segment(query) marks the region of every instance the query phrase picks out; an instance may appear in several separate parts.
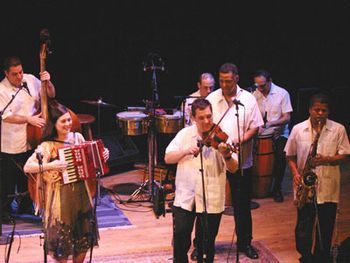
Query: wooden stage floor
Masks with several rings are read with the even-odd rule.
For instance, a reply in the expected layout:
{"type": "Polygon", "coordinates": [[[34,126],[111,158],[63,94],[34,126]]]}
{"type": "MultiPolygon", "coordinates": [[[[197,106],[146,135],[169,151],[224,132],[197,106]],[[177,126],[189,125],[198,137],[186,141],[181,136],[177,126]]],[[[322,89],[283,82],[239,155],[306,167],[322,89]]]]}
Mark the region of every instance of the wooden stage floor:
{"type": "MultiPolygon", "coordinates": [[[[93,255],[97,257],[102,256],[110,256],[127,253],[171,249],[172,235],[172,216],[168,212],[165,217],[156,218],[152,210],[150,203],[142,203],[136,202],[125,204],[117,203],[118,207],[123,211],[133,225],[123,229],[112,229],[100,231],[100,236],[99,247],[93,250],[93,255]]],[[[286,176],[284,182],[285,201],[282,203],[275,203],[271,198],[253,199],[261,206],[257,209],[252,210],[253,220],[253,236],[255,240],[263,242],[280,261],[284,263],[293,263],[298,262],[298,255],[295,249],[294,240],[294,229],[296,217],[296,209],[292,203],[291,180],[290,175],[287,168],[286,176]]],[[[350,165],[346,165],[343,169],[340,209],[340,213],[338,219],[338,226],[339,242],[350,236],[350,165]]],[[[30,237],[22,237],[19,253],[17,250],[19,243],[19,238],[16,236],[12,249],[10,262],[43,262],[43,252],[38,236],[30,237]]],[[[106,188],[112,189],[119,185],[136,183],[137,184],[141,183],[145,176],[143,171],[139,166],[135,166],[135,169],[106,177],[102,179],[101,185],[106,188]]],[[[228,242],[232,240],[234,227],[232,215],[223,215],[220,227],[217,241],[228,242]]],[[[0,245],[0,262],[3,262],[5,245],[0,245]]],[[[120,195],[121,200],[126,200],[131,196],[127,195],[120,195]]],[[[258,259],[253,262],[259,262],[258,259]]]]}

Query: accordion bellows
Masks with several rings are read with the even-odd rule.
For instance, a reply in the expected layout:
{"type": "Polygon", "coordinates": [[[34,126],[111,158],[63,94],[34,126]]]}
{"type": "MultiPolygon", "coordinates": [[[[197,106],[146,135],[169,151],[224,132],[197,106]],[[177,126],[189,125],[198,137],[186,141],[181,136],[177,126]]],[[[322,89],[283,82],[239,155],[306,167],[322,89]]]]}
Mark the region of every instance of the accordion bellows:
{"type": "Polygon", "coordinates": [[[108,166],[103,157],[104,145],[101,139],[94,141],[87,141],[81,144],[63,147],[58,150],[59,159],[67,161],[67,168],[62,174],[62,178],[63,184],[67,184],[83,180],[91,179],[107,174],[109,170],[108,166]]]}

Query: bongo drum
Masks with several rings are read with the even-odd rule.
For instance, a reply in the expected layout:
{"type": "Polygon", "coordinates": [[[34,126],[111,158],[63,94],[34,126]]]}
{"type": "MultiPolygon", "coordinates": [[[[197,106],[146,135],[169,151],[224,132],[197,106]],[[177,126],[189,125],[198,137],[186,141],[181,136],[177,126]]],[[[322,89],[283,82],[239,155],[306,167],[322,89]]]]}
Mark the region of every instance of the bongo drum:
{"type": "Polygon", "coordinates": [[[156,124],[157,132],[161,133],[170,134],[177,133],[181,128],[182,130],[183,126],[182,115],[180,111],[178,111],[173,114],[169,114],[161,115],[156,116],[156,124]]]}
{"type": "Polygon", "coordinates": [[[135,136],[140,135],[147,134],[148,126],[148,115],[142,112],[138,111],[125,111],[116,114],[116,120],[124,135],[135,136]]]}

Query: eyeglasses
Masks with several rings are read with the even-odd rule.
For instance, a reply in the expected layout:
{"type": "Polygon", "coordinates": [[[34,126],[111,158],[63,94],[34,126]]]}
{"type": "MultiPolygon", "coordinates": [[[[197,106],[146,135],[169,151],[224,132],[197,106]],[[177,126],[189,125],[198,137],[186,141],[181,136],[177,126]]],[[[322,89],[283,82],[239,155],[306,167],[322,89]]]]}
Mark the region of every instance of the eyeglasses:
{"type": "Polygon", "coordinates": [[[263,84],[259,84],[261,85],[255,84],[257,87],[264,88],[266,87],[267,83],[263,84]]]}

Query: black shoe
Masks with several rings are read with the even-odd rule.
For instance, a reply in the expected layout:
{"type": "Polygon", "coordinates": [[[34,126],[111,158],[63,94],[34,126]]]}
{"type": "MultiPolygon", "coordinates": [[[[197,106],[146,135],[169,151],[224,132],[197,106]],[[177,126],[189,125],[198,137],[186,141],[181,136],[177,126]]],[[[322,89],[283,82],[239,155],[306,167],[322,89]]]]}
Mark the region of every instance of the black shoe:
{"type": "Polygon", "coordinates": [[[282,192],[280,190],[276,191],[273,195],[273,197],[274,201],[280,203],[284,201],[284,198],[282,192]]]}
{"type": "Polygon", "coordinates": [[[197,251],[197,250],[198,249],[194,248],[190,256],[190,257],[192,261],[196,261],[197,259],[197,254],[198,256],[197,251]]]}
{"type": "Polygon", "coordinates": [[[259,256],[257,252],[254,248],[253,246],[249,245],[246,246],[242,248],[239,248],[239,252],[241,252],[245,253],[246,256],[251,259],[258,259],[259,257],[259,256]]]}

